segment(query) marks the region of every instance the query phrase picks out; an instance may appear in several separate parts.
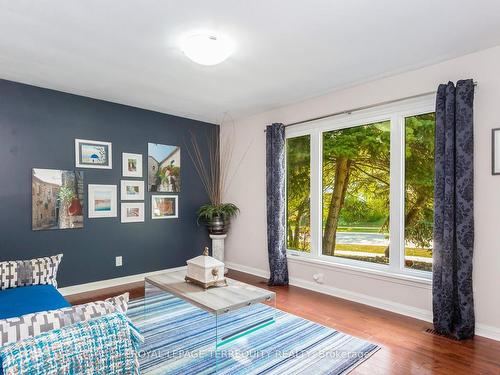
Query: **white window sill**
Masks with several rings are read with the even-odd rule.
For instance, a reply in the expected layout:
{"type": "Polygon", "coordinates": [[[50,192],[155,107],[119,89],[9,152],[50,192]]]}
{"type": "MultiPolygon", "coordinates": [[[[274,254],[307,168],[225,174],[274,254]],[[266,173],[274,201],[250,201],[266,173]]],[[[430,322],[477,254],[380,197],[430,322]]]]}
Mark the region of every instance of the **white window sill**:
{"type": "Polygon", "coordinates": [[[310,255],[302,255],[295,252],[287,251],[287,258],[289,262],[299,264],[305,264],[325,269],[333,270],[358,276],[411,286],[430,290],[432,286],[432,272],[426,275],[422,272],[414,271],[409,270],[407,273],[400,272],[398,273],[391,270],[388,266],[376,264],[368,264],[368,266],[358,265],[360,261],[344,262],[340,262],[333,259],[327,259],[330,257],[314,257],[310,255]]]}

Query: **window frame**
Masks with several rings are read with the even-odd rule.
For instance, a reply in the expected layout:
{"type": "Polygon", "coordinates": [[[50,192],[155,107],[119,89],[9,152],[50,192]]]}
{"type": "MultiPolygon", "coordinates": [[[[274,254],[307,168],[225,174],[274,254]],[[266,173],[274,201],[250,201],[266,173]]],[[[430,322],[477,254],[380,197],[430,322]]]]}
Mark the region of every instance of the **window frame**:
{"type": "Polygon", "coordinates": [[[311,172],[310,185],[310,215],[311,249],[310,253],[291,249],[287,249],[287,253],[295,260],[305,259],[309,261],[316,260],[324,264],[332,263],[332,266],[354,268],[360,271],[380,272],[389,275],[428,282],[432,279],[432,272],[413,269],[405,267],[404,225],[405,185],[405,118],[412,116],[435,112],[435,95],[428,95],[423,97],[405,100],[397,103],[377,106],[361,111],[287,127],[285,135],[286,139],[309,135],[311,144],[310,167],[311,172]],[[390,120],[390,204],[389,213],[391,218],[389,228],[389,240],[391,244],[389,254],[389,265],[381,264],[339,257],[322,255],[322,189],[322,141],[324,132],[337,130],[379,122],[390,120]]]}

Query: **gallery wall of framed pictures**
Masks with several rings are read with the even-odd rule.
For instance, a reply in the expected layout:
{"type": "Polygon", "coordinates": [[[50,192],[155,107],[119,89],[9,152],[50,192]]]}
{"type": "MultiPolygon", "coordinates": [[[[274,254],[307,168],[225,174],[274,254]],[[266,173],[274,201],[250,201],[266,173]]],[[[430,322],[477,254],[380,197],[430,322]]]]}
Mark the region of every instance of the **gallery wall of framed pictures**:
{"type": "MultiPolygon", "coordinates": [[[[195,210],[208,199],[187,152],[192,135],[211,142],[216,139],[210,135],[218,133],[218,125],[130,106],[0,79],[0,140],[1,209],[0,222],[2,230],[0,260],[41,258],[56,251],[65,253],[58,280],[61,287],[88,283],[179,266],[195,256],[207,243],[206,228],[196,223],[195,210]],[[181,164],[172,167],[180,167],[180,192],[149,192],[148,187],[148,143],[180,146],[181,164]],[[88,185],[116,185],[116,217],[88,218],[89,198],[88,185]],[[151,195],[178,195],[178,218],[160,220],[152,219],[151,195]],[[121,200],[121,180],[128,181],[144,181],[144,199],[121,200]],[[115,267],[115,256],[123,256],[123,267],[115,267]],[[108,168],[87,168],[95,165],[108,168]]],[[[200,149],[202,158],[209,158],[208,147],[200,149]]],[[[169,180],[170,187],[178,182],[169,180]]]]}
{"type": "MultiPolygon", "coordinates": [[[[32,173],[32,230],[69,229],[79,229],[84,227],[84,202],[87,202],[87,219],[119,218],[121,223],[139,223],[145,221],[145,182],[143,178],[143,154],[123,152],[121,162],[122,178],[119,183],[120,203],[118,199],[118,184],[97,184],[86,180],[87,192],[86,198],[82,171],[76,170],[87,168],[109,170],[113,169],[112,142],[76,138],[75,143],[75,167],[74,171],[33,168],[32,173]]],[[[151,220],[179,218],[179,195],[171,193],[179,193],[181,186],[181,170],[180,147],[155,143],[147,143],[148,156],[147,169],[148,193],[151,193],[151,220]]]]}

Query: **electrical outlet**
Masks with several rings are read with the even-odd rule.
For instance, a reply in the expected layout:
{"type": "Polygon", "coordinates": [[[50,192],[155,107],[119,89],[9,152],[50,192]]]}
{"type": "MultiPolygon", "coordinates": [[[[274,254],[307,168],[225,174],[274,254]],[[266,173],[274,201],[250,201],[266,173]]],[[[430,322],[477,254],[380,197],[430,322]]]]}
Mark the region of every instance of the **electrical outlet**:
{"type": "Polygon", "coordinates": [[[123,265],[123,261],[122,256],[117,256],[115,259],[115,263],[116,267],[121,267],[123,265]]]}
{"type": "Polygon", "coordinates": [[[319,284],[323,284],[324,282],[324,274],[322,273],[316,273],[318,274],[314,274],[313,277],[314,281],[319,284]]]}

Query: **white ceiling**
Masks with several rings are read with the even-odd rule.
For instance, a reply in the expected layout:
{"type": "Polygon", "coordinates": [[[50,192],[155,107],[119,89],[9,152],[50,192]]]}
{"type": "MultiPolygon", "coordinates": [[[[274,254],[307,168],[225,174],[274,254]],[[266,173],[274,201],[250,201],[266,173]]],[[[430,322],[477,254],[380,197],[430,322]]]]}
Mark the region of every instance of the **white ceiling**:
{"type": "Polygon", "coordinates": [[[500,44],[500,0],[185,0],[0,0],[0,77],[44,87],[207,121],[214,121],[227,111],[234,117],[244,116],[291,103],[336,89],[385,75],[411,69],[500,44]],[[184,34],[200,29],[212,29],[230,36],[237,44],[237,52],[222,64],[211,67],[200,66],[188,60],[178,48],[178,41],[184,34]]]}

